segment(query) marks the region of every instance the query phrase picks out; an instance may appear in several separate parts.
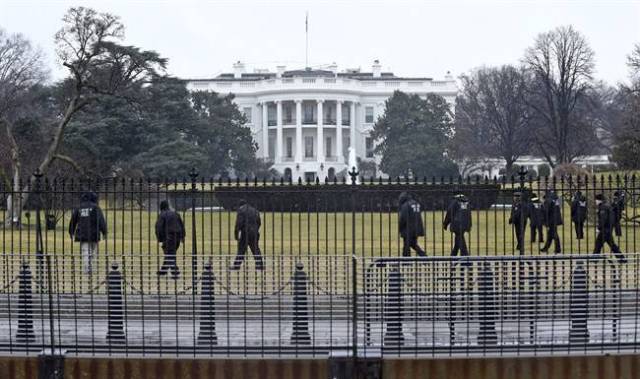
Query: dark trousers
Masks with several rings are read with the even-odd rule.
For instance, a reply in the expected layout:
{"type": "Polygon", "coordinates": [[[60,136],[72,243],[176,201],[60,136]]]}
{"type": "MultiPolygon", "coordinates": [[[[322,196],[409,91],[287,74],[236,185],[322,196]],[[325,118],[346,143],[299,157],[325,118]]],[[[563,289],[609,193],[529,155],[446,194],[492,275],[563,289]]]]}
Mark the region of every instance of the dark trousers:
{"type": "Polygon", "coordinates": [[[166,274],[166,272],[170,270],[174,276],[179,275],[179,269],[177,265],[176,253],[180,245],[180,240],[176,234],[172,234],[170,233],[162,244],[162,248],[164,252],[164,258],[163,263],[159,271],[159,274],[166,274]]]}
{"type": "Polygon", "coordinates": [[[574,226],[576,235],[576,238],[579,240],[584,238],[584,221],[576,221],[578,222],[574,222],[574,226]]]}
{"type": "Polygon", "coordinates": [[[464,232],[459,232],[461,233],[454,233],[454,245],[451,252],[451,256],[457,256],[459,252],[461,256],[468,256],[469,254],[465,238],[464,232]]]}
{"type": "Polygon", "coordinates": [[[426,254],[424,250],[419,246],[417,240],[417,236],[406,236],[408,237],[403,237],[403,248],[402,255],[405,257],[409,257],[411,253],[411,249],[412,249],[417,252],[418,256],[426,256],[426,254]]]}
{"type": "Polygon", "coordinates": [[[561,245],[556,225],[552,225],[547,227],[547,239],[543,248],[542,247],[542,251],[547,251],[553,242],[555,246],[553,247],[555,248],[554,252],[557,253],[561,253],[561,245]]]}
{"type": "Polygon", "coordinates": [[[519,222],[515,222],[514,225],[515,232],[517,243],[516,250],[517,250],[521,253],[525,252],[524,251],[524,240],[526,227],[526,223],[523,224],[519,222]]]}
{"type": "Polygon", "coordinates": [[[594,254],[600,254],[603,247],[605,243],[610,247],[612,251],[616,258],[622,261],[625,260],[625,256],[622,253],[620,249],[614,241],[612,233],[609,232],[607,233],[600,231],[597,234],[595,243],[594,254]]]}
{"type": "Polygon", "coordinates": [[[247,249],[249,247],[255,259],[256,269],[261,270],[263,269],[263,261],[260,250],[259,245],[259,239],[260,235],[256,232],[242,232],[240,238],[238,242],[238,251],[233,264],[233,268],[239,268],[242,264],[244,260],[247,249]]]}
{"type": "Polygon", "coordinates": [[[543,225],[537,225],[531,224],[530,227],[531,238],[531,242],[534,243],[536,242],[536,235],[538,238],[538,242],[542,243],[543,241],[544,243],[543,229],[543,225]]]}
{"type": "Polygon", "coordinates": [[[616,220],[614,224],[615,235],[619,237],[622,236],[621,224],[621,220],[616,220]]]}

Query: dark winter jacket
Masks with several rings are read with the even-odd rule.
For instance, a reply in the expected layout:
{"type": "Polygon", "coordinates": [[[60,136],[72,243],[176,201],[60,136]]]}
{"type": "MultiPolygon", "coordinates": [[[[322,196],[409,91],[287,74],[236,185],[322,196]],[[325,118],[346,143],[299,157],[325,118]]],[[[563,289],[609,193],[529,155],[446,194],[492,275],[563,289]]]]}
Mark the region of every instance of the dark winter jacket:
{"type": "Polygon", "coordinates": [[[529,203],[528,208],[529,206],[528,215],[532,227],[537,227],[545,225],[545,219],[543,205],[540,201],[536,201],[529,203]]]}
{"type": "Polygon", "coordinates": [[[472,221],[469,203],[455,198],[450,204],[447,210],[443,224],[444,229],[449,228],[452,233],[461,233],[470,231],[472,226],[472,221]]]}
{"type": "Polygon", "coordinates": [[[410,198],[400,199],[399,214],[399,229],[400,235],[404,238],[414,238],[418,236],[425,236],[425,231],[421,215],[421,207],[418,202],[410,198]]]}
{"type": "Polygon", "coordinates": [[[95,201],[95,196],[89,194],[85,194],[78,208],[73,211],[69,225],[69,234],[78,242],[99,242],[101,235],[106,237],[107,231],[107,227],[105,219],[101,210],[95,201]]]}
{"type": "Polygon", "coordinates": [[[578,223],[583,223],[586,221],[588,212],[587,203],[587,198],[580,194],[576,194],[572,202],[571,207],[571,218],[573,222],[578,223]]]}
{"type": "Polygon", "coordinates": [[[561,209],[562,206],[561,201],[555,193],[556,192],[549,192],[546,196],[543,205],[545,220],[545,224],[550,227],[558,226],[563,224],[561,209]]]}
{"type": "Polygon", "coordinates": [[[623,195],[613,196],[611,207],[615,221],[618,223],[621,221],[623,212],[625,208],[625,196],[623,195]]]}
{"type": "Polygon", "coordinates": [[[527,206],[521,202],[517,200],[512,206],[509,220],[509,224],[518,224],[522,222],[525,224],[528,217],[529,210],[527,206]]]}
{"type": "Polygon", "coordinates": [[[603,202],[598,205],[597,210],[597,227],[600,232],[604,233],[605,236],[610,236],[612,232],[613,226],[615,222],[615,216],[611,206],[605,202],[603,202]]]}
{"type": "Polygon", "coordinates": [[[169,235],[171,235],[178,240],[184,240],[186,234],[183,222],[179,214],[173,210],[168,209],[161,212],[156,222],[155,228],[155,232],[158,242],[166,242],[169,235]]]}
{"type": "Polygon", "coordinates": [[[245,204],[240,206],[237,210],[237,215],[234,233],[236,239],[240,239],[240,234],[245,235],[251,235],[258,233],[261,225],[261,221],[259,212],[255,208],[248,204],[245,204]]]}

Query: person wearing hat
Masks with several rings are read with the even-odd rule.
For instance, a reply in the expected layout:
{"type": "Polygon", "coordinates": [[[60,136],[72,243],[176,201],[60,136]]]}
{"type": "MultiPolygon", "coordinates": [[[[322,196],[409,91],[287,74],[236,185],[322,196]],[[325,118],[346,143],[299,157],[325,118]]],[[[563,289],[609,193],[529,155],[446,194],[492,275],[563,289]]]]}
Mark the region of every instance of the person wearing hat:
{"type": "Polygon", "coordinates": [[[178,279],[180,272],[177,263],[176,255],[181,242],[183,242],[186,234],[183,222],[179,214],[170,208],[168,201],[164,200],[160,202],[160,214],[156,222],[155,228],[155,232],[157,239],[161,244],[164,254],[163,262],[157,274],[161,276],[170,271],[173,279],[178,279]]]}
{"type": "Polygon", "coordinates": [[[597,233],[594,251],[594,254],[600,254],[604,243],[608,245],[620,263],[625,263],[628,261],[616,244],[613,238],[613,229],[615,222],[615,216],[611,206],[607,204],[605,196],[602,194],[597,194],[595,200],[597,207],[597,233]]]}
{"type": "Polygon", "coordinates": [[[81,200],[79,206],[75,208],[72,214],[68,229],[68,233],[73,240],[80,243],[80,249],[82,257],[83,267],[83,272],[90,275],[93,271],[94,261],[98,253],[98,243],[103,235],[105,238],[107,234],[107,225],[102,211],[97,203],[97,195],[93,192],[86,192],[81,195],[81,200]]]}
{"type": "Polygon", "coordinates": [[[419,203],[413,199],[411,195],[406,192],[402,192],[399,197],[399,232],[403,240],[403,246],[402,255],[406,257],[410,256],[411,249],[415,250],[419,256],[426,256],[425,252],[418,244],[418,237],[426,235],[425,234],[422,218],[421,207],[419,203]]]}
{"type": "Polygon", "coordinates": [[[544,195],[543,210],[545,218],[545,222],[547,227],[547,239],[541,251],[542,252],[547,252],[553,242],[554,244],[554,251],[557,255],[562,251],[560,239],[558,233],[558,226],[563,225],[563,222],[561,210],[561,200],[557,195],[554,190],[551,189],[544,195]]]}
{"type": "Polygon", "coordinates": [[[625,195],[624,191],[618,190],[614,192],[611,206],[614,216],[614,227],[615,235],[619,237],[622,236],[622,231],[621,227],[622,215],[625,208],[625,195]]]}
{"type": "Polygon", "coordinates": [[[466,196],[462,194],[454,195],[454,198],[449,205],[443,222],[443,227],[446,231],[447,227],[454,235],[454,244],[451,252],[451,256],[457,256],[459,252],[461,256],[468,256],[469,254],[464,233],[466,232],[470,232],[472,225],[472,220],[470,210],[469,202],[466,196]]]}
{"type": "Polygon", "coordinates": [[[545,225],[543,209],[541,201],[537,195],[533,195],[530,202],[529,206],[529,210],[527,214],[529,218],[530,222],[531,242],[536,244],[536,236],[538,244],[544,242],[543,230],[543,226],[545,225]]]}
{"type": "Polygon", "coordinates": [[[260,215],[257,209],[250,205],[245,200],[241,199],[237,210],[237,215],[234,233],[235,238],[238,242],[238,250],[233,265],[228,269],[233,270],[239,270],[244,260],[247,248],[250,248],[255,260],[255,265],[257,270],[264,270],[264,265],[259,246],[259,244],[261,222],[260,215]]]}
{"type": "Polygon", "coordinates": [[[520,252],[520,254],[524,254],[524,238],[525,230],[527,222],[527,209],[523,201],[523,194],[520,192],[516,192],[512,195],[514,195],[509,220],[508,219],[509,224],[514,226],[516,237],[517,243],[516,250],[520,252]]]}
{"type": "Polygon", "coordinates": [[[588,208],[587,207],[587,200],[585,196],[580,191],[576,191],[573,198],[571,206],[571,219],[574,224],[576,236],[577,239],[580,240],[584,238],[584,225],[587,219],[588,208]]]}

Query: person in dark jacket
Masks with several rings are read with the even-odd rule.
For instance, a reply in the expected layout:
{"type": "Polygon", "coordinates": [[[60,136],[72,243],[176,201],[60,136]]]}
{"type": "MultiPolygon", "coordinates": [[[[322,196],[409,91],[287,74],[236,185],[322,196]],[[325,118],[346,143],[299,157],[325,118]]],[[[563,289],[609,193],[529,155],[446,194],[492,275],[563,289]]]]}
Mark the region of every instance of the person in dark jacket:
{"type": "Polygon", "coordinates": [[[155,232],[158,242],[160,242],[164,253],[164,258],[163,263],[157,274],[160,276],[164,275],[170,270],[173,279],[178,279],[180,272],[177,263],[176,255],[181,242],[183,242],[186,234],[183,222],[179,214],[170,208],[168,201],[164,200],[160,202],[160,214],[155,225],[155,232]]]}
{"type": "Polygon", "coordinates": [[[594,251],[594,254],[600,254],[604,243],[607,243],[620,263],[625,263],[628,261],[616,244],[613,238],[613,230],[615,222],[615,215],[611,206],[607,204],[605,196],[602,194],[598,194],[595,198],[597,209],[597,233],[594,251]]]}
{"type": "Polygon", "coordinates": [[[472,221],[468,199],[462,194],[457,194],[448,207],[443,223],[443,227],[446,231],[447,227],[454,235],[454,244],[451,252],[451,256],[457,256],[459,252],[461,256],[468,256],[469,254],[464,233],[466,232],[470,232],[472,225],[472,221]]]}
{"type": "Polygon", "coordinates": [[[419,203],[412,198],[410,194],[402,192],[399,197],[399,232],[403,240],[403,246],[402,255],[406,257],[410,256],[410,250],[412,249],[416,251],[419,256],[426,256],[425,252],[418,244],[418,237],[425,235],[424,227],[421,215],[421,207],[419,203]]]}
{"type": "Polygon", "coordinates": [[[550,190],[544,195],[543,210],[545,218],[545,223],[547,227],[547,239],[544,246],[541,250],[541,252],[547,252],[553,242],[554,243],[555,253],[558,254],[562,251],[560,239],[558,233],[558,226],[563,224],[561,209],[561,200],[553,190],[550,190]]]}
{"type": "Polygon", "coordinates": [[[523,200],[525,195],[519,192],[515,192],[509,220],[508,219],[509,224],[514,226],[516,237],[517,243],[516,250],[520,252],[520,254],[524,254],[524,237],[526,228],[527,220],[527,214],[528,210],[523,200]]]}
{"type": "Polygon", "coordinates": [[[254,256],[256,268],[258,270],[264,270],[264,265],[259,246],[259,244],[261,222],[260,215],[257,209],[253,207],[244,200],[240,200],[238,209],[234,233],[235,238],[238,242],[238,251],[233,264],[229,270],[239,270],[244,260],[247,247],[249,247],[254,256]]]}
{"type": "Polygon", "coordinates": [[[623,191],[615,191],[613,195],[612,203],[611,207],[613,212],[614,218],[614,227],[615,235],[619,237],[622,236],[621,222],[624,209],[626,204],[625,195],[623,191]]]}
{"type": "Polygon", "coordinates": [[[530,222],[531,240],[532,244],[536,242],[536,236],[537,238],[537,242],[540,243],[544,242],[543,229],[544,224],[545,226],[543,207],[541,202],[537,195],[533,195],[529,204],[529,208],[528,215],[530,222]]]}
{"type": "Polygon", "coordinates": [[[580,192],[582,191],[577,191],[574,195],[571,206],[571,219],[574,224],[576,236],[577,239],[580,240],[584,238],[584,225],[587,219],[588,208],[587,207],[587,200],[585,196],[580,192]]]}
{"type": "Polygon", "coordinates": [[[102,237],[106,237],[107,233],[107,227],[105,219],[101,209],[97,204],[98,198],[97,194],[93,192],[86,192],[81,195],[81,201],[78,207],[73,211],[69,225],[68,232],[71,238],[80,243],[80,247],[83,264],[83,272],[90,275],[93,271],[93,263],[98,253],[98,243],[102,237]]]}

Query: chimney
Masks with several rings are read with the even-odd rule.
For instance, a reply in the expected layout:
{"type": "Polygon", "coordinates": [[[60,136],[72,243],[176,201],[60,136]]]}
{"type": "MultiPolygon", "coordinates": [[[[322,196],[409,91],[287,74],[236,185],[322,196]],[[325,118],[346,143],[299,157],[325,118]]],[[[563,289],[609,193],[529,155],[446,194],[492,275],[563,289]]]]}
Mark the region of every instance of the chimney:
{"type": "Polygon", "coordinates": [[[334,73],[335,74],[337,74],[338,71],[338,67],[336,63],[334,62],[328,66],[328,70],[334,73]]]}
{"type": "Polygon", "coordinates": [[[241,61],[237,61],[237,62],[233,64],[234,74],[234,78],[239,79],[243,76],[242,75],[245,71],[245,65],[241,61]]]}
{"type": "Polygon", "coordinates": [[[381,76],[381,65],[379,61],[379,60],[375,59],[373,65],[372,64],[372,69],[373,77],[377,78],[381,76]]]}
{"type": "Polygon", "coordinates": [[[284,72],[285,72],[286,66],[282,65],[280,65],[276,67],[277,70],[276,77],[281,78],[284,72]]]}

